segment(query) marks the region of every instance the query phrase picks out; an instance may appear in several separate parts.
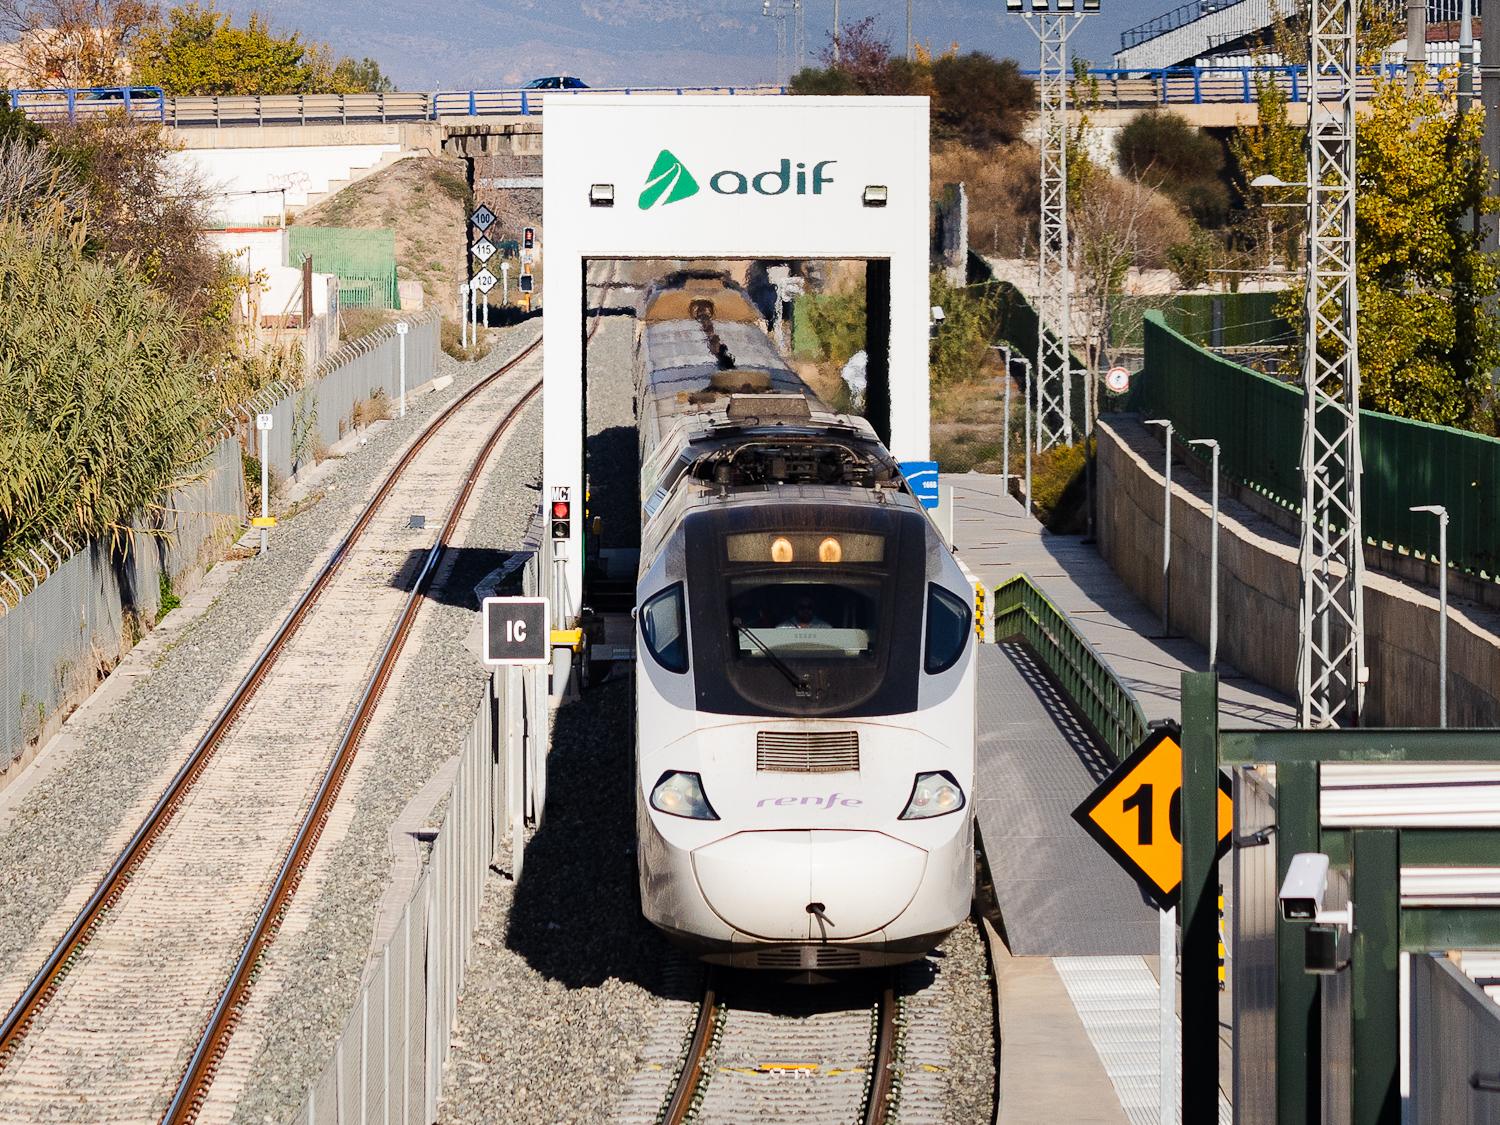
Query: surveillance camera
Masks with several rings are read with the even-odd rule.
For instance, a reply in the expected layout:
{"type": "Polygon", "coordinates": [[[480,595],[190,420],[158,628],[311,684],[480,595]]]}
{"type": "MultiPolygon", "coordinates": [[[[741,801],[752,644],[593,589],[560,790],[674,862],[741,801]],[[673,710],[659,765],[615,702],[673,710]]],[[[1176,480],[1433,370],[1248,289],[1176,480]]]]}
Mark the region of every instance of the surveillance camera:
{"type": "Polygon", "coordinates": [[[1283,918],[1288,921],[1315,921],[1322,911],[1327,888],[1330,859],[1324,853],[1300,853],[1293,857],[1278,896],[1283,918]]]}

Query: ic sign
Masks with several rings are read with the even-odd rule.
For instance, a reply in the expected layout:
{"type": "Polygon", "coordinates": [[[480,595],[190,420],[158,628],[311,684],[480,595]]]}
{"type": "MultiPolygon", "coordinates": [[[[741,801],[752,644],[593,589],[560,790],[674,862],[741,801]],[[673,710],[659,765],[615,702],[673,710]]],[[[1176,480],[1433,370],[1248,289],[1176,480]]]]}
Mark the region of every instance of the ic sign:
{"type": "Polygon", "coordinates": [[[548,601],[544,598],[493,597],[485,599],[482,605],[485,664],[493,666],[526,665],[544,665],[550,663],[550,643],[548,601]]]}
{"type": "MultiPolygon", "coordinates": [[[[1174,909],[1180,896],[1183,865],[1181,815],[1183,760],[1179,730],[1172,725],[1154,733],[1128,758],[1072,813],[1075,820],[1112,856],[1162,910],[1174,909]]],[[[1227,847],[1232,829],[1232,803],[1228,780],[1220,773],[1218,801],[1218,839],[1221,857],[1227,847]]]]}

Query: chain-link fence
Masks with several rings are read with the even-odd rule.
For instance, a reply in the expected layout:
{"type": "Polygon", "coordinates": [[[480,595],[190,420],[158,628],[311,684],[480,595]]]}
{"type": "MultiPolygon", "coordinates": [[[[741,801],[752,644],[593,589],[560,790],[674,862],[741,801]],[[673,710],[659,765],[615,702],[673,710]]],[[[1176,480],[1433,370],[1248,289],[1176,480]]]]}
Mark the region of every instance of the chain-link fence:
{"type": "Polygon", "coordinates": [[[395,231],[387,229],[327,228],[295,226],[289,229],[289,261],[296,265],[306,257],[312,257],[314,270],[334,274],[339,278],[340,300],[344,306],[389,309],[400,309],[395,240],[395,231]]]}
{"type": "Polygon", "coordinates": [[[161,596],[220,551],[239,526],[244,508],[244,482],[239,441],[227,438],[215,443],[197,479],[167,494],[161,508],[142,515],[129,535],[92,541],[79,549],[56,541],[44,545],[19,572],[1,573],[0,624],[0,777],[37,742],[51,718],[88,694],[104,671],[139,639],[161,612],[161,596]]]}

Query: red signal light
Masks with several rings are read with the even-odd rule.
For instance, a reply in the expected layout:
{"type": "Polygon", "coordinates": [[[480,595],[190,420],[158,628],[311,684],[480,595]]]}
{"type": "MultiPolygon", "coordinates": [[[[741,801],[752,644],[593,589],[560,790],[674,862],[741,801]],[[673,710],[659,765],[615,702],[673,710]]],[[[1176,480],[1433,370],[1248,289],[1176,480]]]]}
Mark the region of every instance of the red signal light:
{"type": "Polygon", "coordinates": [[[570,511],[570,503],[565,501],[555,501],[552,505],[552,514],[554,518],[565,519],[569,517],[570,511]]]}

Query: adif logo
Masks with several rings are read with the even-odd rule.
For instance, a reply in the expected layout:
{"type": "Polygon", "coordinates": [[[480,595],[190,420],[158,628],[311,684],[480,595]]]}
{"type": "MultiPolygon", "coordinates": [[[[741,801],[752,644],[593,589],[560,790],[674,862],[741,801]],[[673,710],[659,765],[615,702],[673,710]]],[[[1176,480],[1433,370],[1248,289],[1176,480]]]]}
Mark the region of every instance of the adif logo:
{"type": "Polygon", "coordinates": [[[700,189],[695,178],[671,151],[663,149],[648,176],[646,185],[639,198],[640,210],[648,210],[659,203],[663,206],[689,198],[697,194],[700,189]]]}
{"type": "MultiPolygon", "coordinates": [[[[709,187],[715,194],[733,196],[755,194],[764,196],[807,195],[821,196],[826,188],[836,181],[827,172],[837,161],[825,160],[814,163],[809,171],[808,164],[782,157],[776,168],[750,174],[731,169],[718,170],[709,180],[709,187]]],[[[697,180],[671,151],[663,149],[658,156],[639,199],[640,210],[649,210],[658,205],[665,206],[697,195],[701,189],[697,180]]]]}

